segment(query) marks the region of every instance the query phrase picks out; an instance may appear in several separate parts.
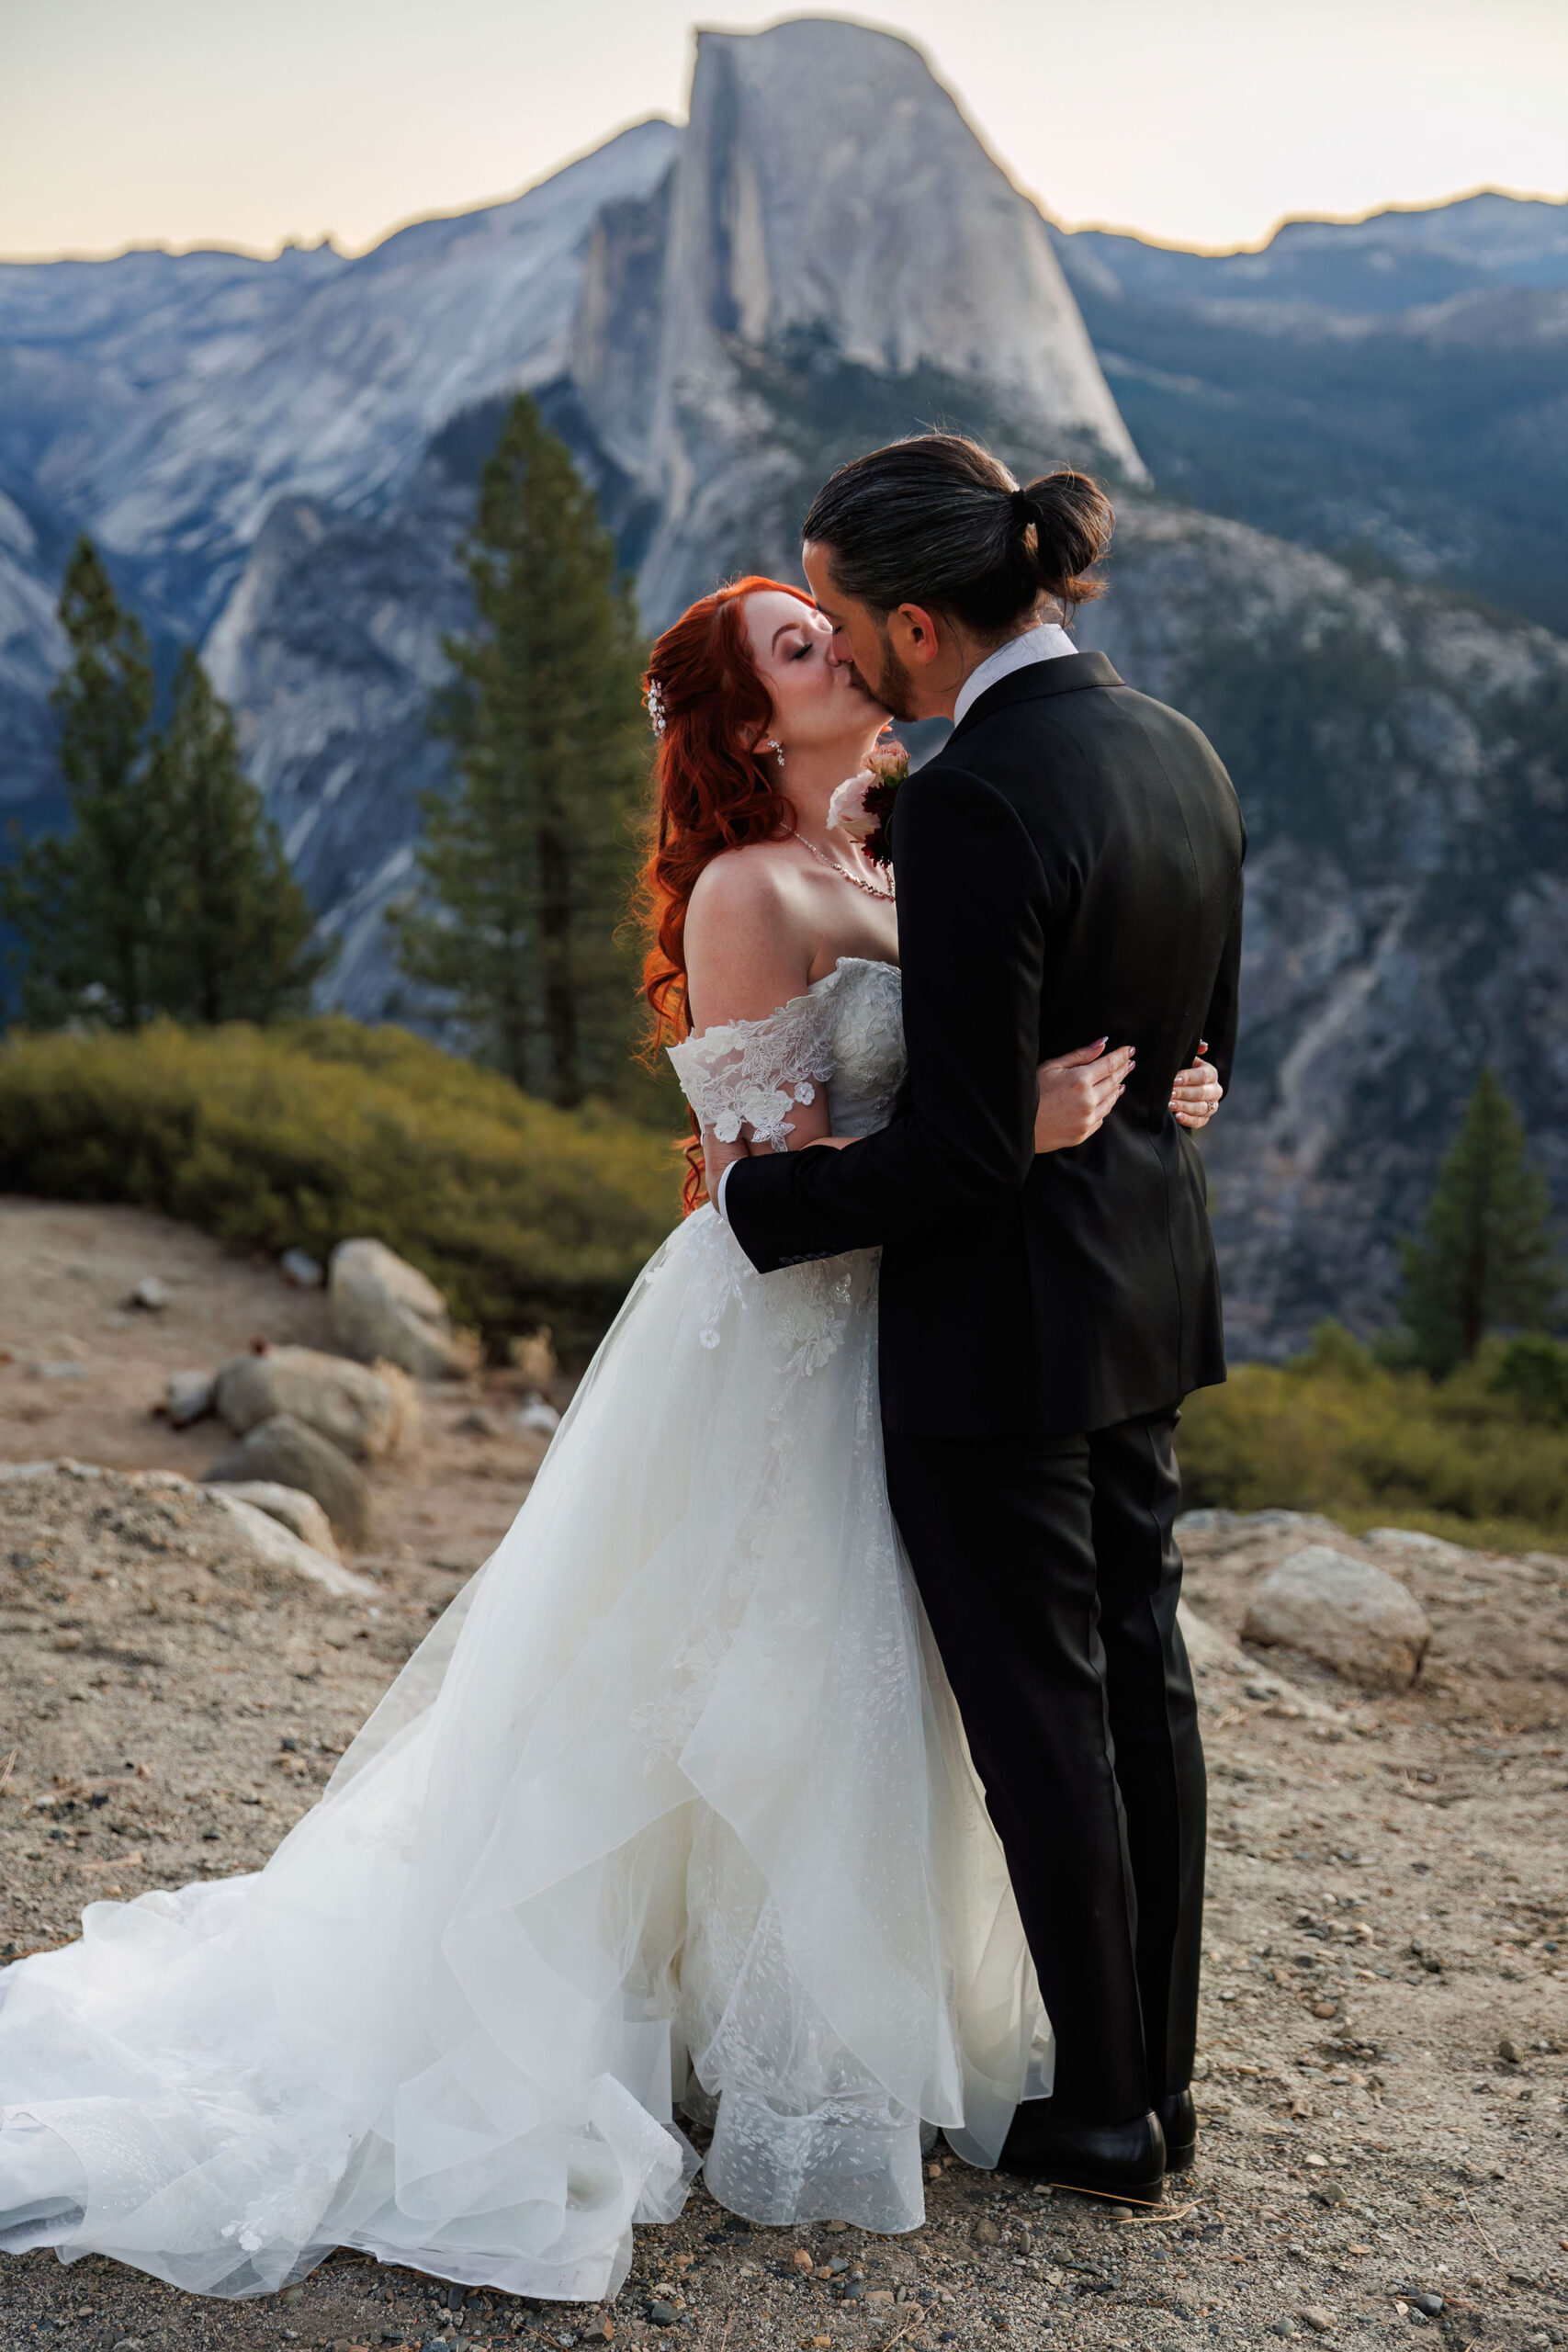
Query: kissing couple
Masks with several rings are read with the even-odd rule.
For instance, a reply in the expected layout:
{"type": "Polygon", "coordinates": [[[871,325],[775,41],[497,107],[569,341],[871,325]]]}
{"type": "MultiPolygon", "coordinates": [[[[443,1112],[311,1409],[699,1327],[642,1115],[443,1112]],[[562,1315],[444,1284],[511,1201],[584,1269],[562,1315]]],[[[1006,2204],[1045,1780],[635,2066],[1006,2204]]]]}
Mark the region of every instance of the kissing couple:
{"type": "Polygon", "coordinates": [[[923,2220],[922,2151],[939,2129],[966,2163],[1149,2200],[1190,2157],[1206,1793],[1192,1684],[1178,1622],[1176,1419],[1184,1395],[1224,1377],[1219,1294],[1194,1129],[1216,1105],[1235,1044],[1244,832],[1231,784],[1203,736],[1066,634],[1112,526],[1099,486],[1067,470],[1022,487],[973,442],[932,434],[873,452],[829,480],[803,526],[809,590],[747,578],[700,600],[655,645],[647,992],[693,1112],[689,1213],[636,1280],[509,1533],[410,1659],[310,1811],[259,1872],[89,1906],[81,1940],[0,1973],[0,2246],[105,2254],[200,2293],[268,2293],[344,2245],[461,2283],[581,2301],[614,2293],[627,2272],[633,2225],[673,2219],[700,2165],[716,2199],[758,2224],[839,2218],[886,2233],[923,2220]],[[887,718],[953,720],[945,748],[903,781],[877,746],[887,718]]]}

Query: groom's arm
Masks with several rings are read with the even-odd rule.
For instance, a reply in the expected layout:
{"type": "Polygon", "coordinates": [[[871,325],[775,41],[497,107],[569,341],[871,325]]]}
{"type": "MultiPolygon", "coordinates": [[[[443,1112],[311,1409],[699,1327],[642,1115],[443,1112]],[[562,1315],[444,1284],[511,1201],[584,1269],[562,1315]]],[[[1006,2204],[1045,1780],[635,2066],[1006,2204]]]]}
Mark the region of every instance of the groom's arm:
{"type": "Polygon", "coordinates": [[[1021,1189],[1033,1163],[1040,1009],[1050,894],[1035,847],[1005,797],[976,775],[933,763],[901,787],[894,825],[908,1070],[906,1106],[886,1129],[840,1149],[815,1148],[737,1161],[725,1179],[724,1213],[747,1255],[761,1272],[872,1245],[991,1211],[1021,1189]]]}

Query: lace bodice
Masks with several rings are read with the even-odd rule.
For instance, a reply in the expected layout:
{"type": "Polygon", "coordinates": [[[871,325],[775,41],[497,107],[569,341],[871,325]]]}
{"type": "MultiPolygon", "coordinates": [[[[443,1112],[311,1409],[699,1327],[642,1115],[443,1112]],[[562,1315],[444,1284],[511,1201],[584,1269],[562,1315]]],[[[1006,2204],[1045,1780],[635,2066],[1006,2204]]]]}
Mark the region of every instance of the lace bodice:
{"type": "Polygon", "coordinates": [[[794,1130],[791,1110],[814,1101],[818,1085],[829,1087],[832,1133],[859,1136],[886,1125],[905,1068],[899,973],[896,966],[871,959],[845,957],[830,971],[767,1017],[714,1026],[668,1050],[681,1084],[701,1124],[724,1142],[735,1142],[745,1129],[782,1152],[794,1130]]]}

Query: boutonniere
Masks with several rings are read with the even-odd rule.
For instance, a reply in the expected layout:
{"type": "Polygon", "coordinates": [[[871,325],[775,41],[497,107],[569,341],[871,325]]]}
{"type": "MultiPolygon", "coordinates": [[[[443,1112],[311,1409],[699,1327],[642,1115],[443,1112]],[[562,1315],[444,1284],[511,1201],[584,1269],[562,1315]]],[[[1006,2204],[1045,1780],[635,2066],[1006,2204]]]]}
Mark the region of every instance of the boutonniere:
{"type": "Polygon", "coordinates": [[[842,829],[855,842],[869,859],[879,865],[890,865],[892,855],[888,829],[898,790],[909,773],[909,754],[904,746],[894,740],[874,747],[864,768],[840,785],[832,795],[828,810],[828,827],[842,829]]]}

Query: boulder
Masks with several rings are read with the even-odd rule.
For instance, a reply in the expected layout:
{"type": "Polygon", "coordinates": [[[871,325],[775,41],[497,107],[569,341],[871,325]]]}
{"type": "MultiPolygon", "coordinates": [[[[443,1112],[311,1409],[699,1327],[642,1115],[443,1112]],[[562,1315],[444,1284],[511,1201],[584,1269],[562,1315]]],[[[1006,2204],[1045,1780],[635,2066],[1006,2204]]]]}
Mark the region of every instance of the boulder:
{"type": "Polygon", "coordinates": [[[173,1374],[165,1382],[163,1400],[155,1411],[162,1411],[174,1428],[182,1428],[204,1418],[214,1410],[215,1382],[212,1374],[197,1369],[173,1374]]]}
{"type": "Polygon", "coordinates": [[[329,1322],[333,1341],[345,1354],[367,1364],[383,1358],[419,1379],[434,1379],[460,1374],[472,1367],[472,1347],[455,1331],[445,1299],[429,1279],[377,1239],[355,1238],[340,1243],[331,1255],[328,1281],[329,1322]]]}
{"type": "Polygon", "coordinates": [[[334,1561],[340,1556],[326,1512],[313,1496],[299,1488],[258,1480],[223,1482],[225,1497],[244,1501],[288,1529],[303,1544],[334,1561]]]}
{"type": "Polygon", "coordinates": [[[543,1397],[536,1396],[524,1404],[514,1416],[515,1426],[524,1432],[549,1439],[559,1425],[562,1415],[543,1397]]]}
{"type": "Polygon", "coordinates": [[[398,1452],[407,1437],[417,1407],[405,1375],[394,1366],[376,1368],[304,1347],[282,1346],[235,1357],[220,1368],[216,1384],[216,1410],[240,1436],[277,1414],[286,1414],[327,1438],[355,1460],[378,1460],[398,1452]]]}
{"type": "Polygon", "coordinates": [[[324,1270],[317,1261],[307,1252],[296,1246],[283,1251],[278,1262],[281,1275],[290,1286],[304,1289],[320,1288],[325,1279],[324,1270]]]}
{"type": "Polygon", "coordinates": [[[379,1589],[369,1579],[356,1575],[334,1558],[302,1542],[279,1521],[243,1498],[234,1487],[223,1484],[211,1488],[214,1497],[241,1532],[252,1555],[268,1567],[303,1577],[337,1597],[374,1600],[379,1589]]]}
{"type": "Polygon", "coordinates": [[[313,1497],[324,1510],[335,1534],[352,1548],[361,1547],[369,1537],[370,1491],[363,1473],[330,1441],[288,1413],[277,1413],[253,1428],[236,1447],[208,1468],[203,1477],[206,1484],[245,1485],[262,1483],[293,1487],[313,1497]]]}
{"type": "Polygon", "coordinates": [[[1261,1645],[1283,1645],[1306,1656],[1365,1688],[1404,1690],[1415,1681],[1431,1639],[1432,1627],[1423,1610],[1403,1585],[1381,1568],[1320,1544],[1294,1552],[1264,1577],[1253,1594],[1243,1631],[1245,1639],[1261,1645]]]}
{"type": "Polygon", "coordinates": [[[1435,1566],[1467,1568],[1474,1565],[1474,1551],[1420,1531],[1403,1528],[1377,1528],[1368,1532],[1360,1540],[1371,1548],[1401,1552],[1435,1566]]]}

